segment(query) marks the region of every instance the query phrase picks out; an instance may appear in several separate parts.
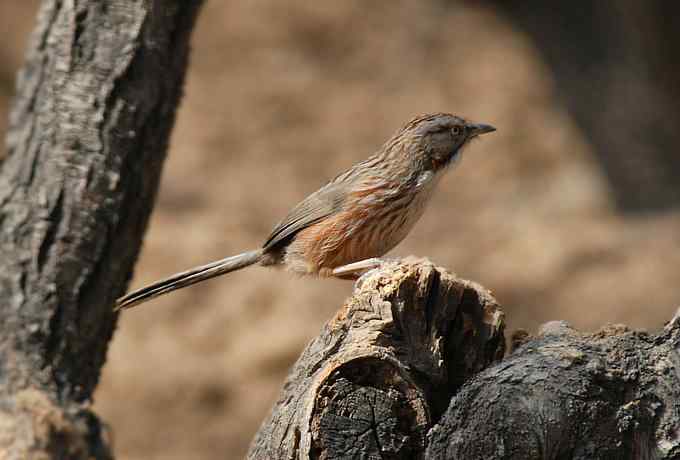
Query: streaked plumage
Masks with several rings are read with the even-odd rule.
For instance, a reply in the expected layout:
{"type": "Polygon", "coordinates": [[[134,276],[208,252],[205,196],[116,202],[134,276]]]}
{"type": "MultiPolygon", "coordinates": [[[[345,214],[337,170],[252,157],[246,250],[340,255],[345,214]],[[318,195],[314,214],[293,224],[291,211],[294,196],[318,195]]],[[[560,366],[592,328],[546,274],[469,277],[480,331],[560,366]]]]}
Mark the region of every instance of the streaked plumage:
{"type": "Polygon", "coordinates": [[[458,159],[465,144],[477,135],[496,130],[488,125],[474,124],[450,114],[438,113],[419,116],[411,120],[386,142],[375,154],[345,171],[298,204],[272,231],[261,249],[228,258],[186,271],[129,294],[117,301],[117,308],[128,308],[168,292],[257,263],[264,265],[281,265],[293,272],[306,275],[332,276],[339,268],[362,260],[380,257],[403,240],[421,216],[436,186],[446,169],[458,159]]]}

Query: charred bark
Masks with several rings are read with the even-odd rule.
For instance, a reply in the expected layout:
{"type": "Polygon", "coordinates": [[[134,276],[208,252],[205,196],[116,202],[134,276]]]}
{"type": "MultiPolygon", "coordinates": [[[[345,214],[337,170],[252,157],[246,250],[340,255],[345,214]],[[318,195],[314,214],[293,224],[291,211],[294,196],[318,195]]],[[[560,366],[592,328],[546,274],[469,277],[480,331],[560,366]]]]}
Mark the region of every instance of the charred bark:
{"type": "Polygon", "coordinates": [[[529,340],[501,363],[483,371],[466,384],[452,400],[447,412],[439,423],[430,433],[430,442],[425,459],[533,459],[634,460],[652,459],[663,460],[680,459],[680,310],[675,318],[658,335],[632,331],[623,326],[610,326],[594,334],[580,334],[560,321],[544,325],[538,338],[529,340]]]}
{"type": "Polygon", "coordinates": [[[4,458],[106,458],[111,454],[100,432],[101,425],[87,407],[100,373],[117,317],[112,311],[113,300],[124,291],[136,259],[158,185],[160,173],[181,92],[187,63],[190,35],[201,1],[157,0],[63,1],[47,0],[42,4],[25,65],[19,76],[7,139],[8,153],[0,169],[0,353],[0,456],[4,458]]]}

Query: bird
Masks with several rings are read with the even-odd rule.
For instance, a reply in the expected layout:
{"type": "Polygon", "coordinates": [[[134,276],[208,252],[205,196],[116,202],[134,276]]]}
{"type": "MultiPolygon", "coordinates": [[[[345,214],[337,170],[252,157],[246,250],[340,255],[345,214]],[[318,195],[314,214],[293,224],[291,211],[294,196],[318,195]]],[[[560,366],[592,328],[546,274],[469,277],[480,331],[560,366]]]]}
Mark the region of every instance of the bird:
{"type": "Polygon", "coordinates": [[[222,259],[178,273],[125,295],[116,301],[115,311],[127,309],[176,290],[256,264],[263,266],[278,266],[297,274],[353,279],[384,262],[380,258],[404,239],[419,219],[444,173],[458,163],[466,146],[480,135],[497,130],[489,124],[475,123],[449,113],[432,113],[418,116],[410,120],[390,138],[371,156],[341,173],[299,203],[276,225],[260,248],[222,259]]]}

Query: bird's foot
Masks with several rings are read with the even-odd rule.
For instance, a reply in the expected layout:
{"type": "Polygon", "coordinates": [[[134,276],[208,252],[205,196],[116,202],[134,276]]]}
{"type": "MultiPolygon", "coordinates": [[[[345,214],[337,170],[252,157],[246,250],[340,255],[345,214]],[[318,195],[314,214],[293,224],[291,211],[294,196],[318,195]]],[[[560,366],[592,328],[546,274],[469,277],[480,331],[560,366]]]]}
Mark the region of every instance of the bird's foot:
{"type": "Polygon", "coordinates": [[[370,258],[338,267],[332,270],[332,276],[344,279],[351,279],[356,280],[362,275],[369,271],[379,267],[386,261],[379,258],[370,258]]]}

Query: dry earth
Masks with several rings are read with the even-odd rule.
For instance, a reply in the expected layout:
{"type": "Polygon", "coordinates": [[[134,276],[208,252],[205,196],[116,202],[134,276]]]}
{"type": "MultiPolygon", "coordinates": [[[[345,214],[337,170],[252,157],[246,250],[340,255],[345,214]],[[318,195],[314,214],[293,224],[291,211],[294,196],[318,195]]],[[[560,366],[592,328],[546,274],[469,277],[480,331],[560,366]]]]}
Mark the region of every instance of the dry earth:
{"type": "MultiPolygon", "coordinates": [[[[198,24],[186,93],[174,134],[160,194],[133,284],[133,288],[191,266],[257,246],[287,209],[345,167],[367,156],[412,115],[429,111],[450,111],[498,126],[498,132],[469,148],[461,165],[443,183],[425,217],[393,254],[426,256],[460,275],[484,283],[505,306],[510,326],[533,329],[544,321],[561,318],[587,331],[610,321],[655,330],[680,306],[680,214],[654,214],[638,218],[619,216],[609,200],[608,185],[591,156],[591,148],[556,97],[552,82],[531,44],[493,11],[470,2],[454,6],[440,1],[326,2],[255,0],[207,2],[198,24]]],[[[240,458],[276,395],[290,364],[352,290],[349,282],[295,278],[283,272],[254,267],[123,314],[96,397],[96,409],[112,426],[118,459],[240,458]]],[[[0,1],[0,26],[7,37],[0,44],[0,134],[4,134],[13,82],[33,20],[36,1],[0,1]]]]}

